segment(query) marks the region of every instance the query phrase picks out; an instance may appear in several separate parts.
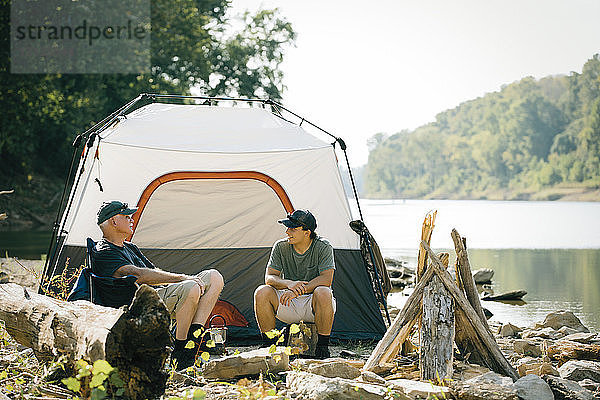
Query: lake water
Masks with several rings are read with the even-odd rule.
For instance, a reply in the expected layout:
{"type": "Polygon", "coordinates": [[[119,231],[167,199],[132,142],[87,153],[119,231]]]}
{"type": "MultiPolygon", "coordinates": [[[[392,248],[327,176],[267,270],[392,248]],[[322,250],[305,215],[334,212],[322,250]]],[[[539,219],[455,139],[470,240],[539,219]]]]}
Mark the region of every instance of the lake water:
{"type": "MultiPolygon", "coordinates": [[[[472,269],[489,268],[494,269],[493,288],[495,293],[523,289],[528,292],[521,305],[498,302],[482,302],[494,314],[493,321],[508,322],[523,327],[542,321],[549,312],[562,309],[573,311],[587,327],[596,332],[600,331],[600,203],[582,202],[515,202],[428,200],[362,200],[361,204],[366,224],[378,242],[385,256],[400,258],[415,266],[423,219],[429,210],[438,210],[431,246],[437,251],[454,249],[450,233],[454,227],[467,241],[472,269]]],[[[407,298],[400,293],[391,293],[389,297],[389,304],[401,307],[407,298]]]]}
{"type": "MultiPolygon", "coordinates": [[[[593,331],[600,332],[600,203],[582,202],[515,202],[428,200],[362,200],[361,205],[366,224],[380,245],[384,255],[406,260],[415,266],[422,222],[427,210],[438,210],[431,246],[436,250],[453,249],[450,232],[453,227],[467,239],[472,269],[487,267],[494,270],[493,288],[496,293],[520,289],[528,290],[522,305],[493,302],[483,302],[484,306],[494,313],[493,319],[525,327],[542,320],[548,312],[563,309],[572,311],[593,331]]],[[[50,232],[42,231],[24,232],[0,232],[0,258],[6,255],[35,260],[47,251],[50,232]]],[[[391,293],[389,303],[401,307],[406,298],[400,293],[391,293]]]]}

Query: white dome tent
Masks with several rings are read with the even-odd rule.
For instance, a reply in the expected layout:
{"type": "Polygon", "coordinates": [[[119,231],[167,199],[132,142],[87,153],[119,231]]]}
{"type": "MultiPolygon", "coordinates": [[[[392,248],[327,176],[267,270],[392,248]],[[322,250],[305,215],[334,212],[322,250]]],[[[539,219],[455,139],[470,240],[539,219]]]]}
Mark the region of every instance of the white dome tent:
{"type": "Polygon", "coordinates": [[[296,208],[309,209],[318,219],[317,233],[330,241],[334,248],[336,267],[333,288],[338,304],[332,336],[342,338],[380,338],[386,330],[360,251],[359,236],[349,226],[352,217],[338,168],[334,145],[308,133],[302,126],[289,121],[280,114],[289,111],[272,101],[159,95],[141,95],[83,135],[87,142],[60,222],[56,226],[45,271],[46,278],[63,271],[67,258],[71,269],[83,263],[87,237],[99,240],[102,234],[96,224],[96,212],[103,201],[118,200],[140,207],[134,218],[134,232],[131,238],[156,265],[166,270],[191,274],[206,268],[217,268],[225,278],[225,286],[221,298],[236,307],[251,325],[239,330],[240,336],[257,334],[252,306],[254,289],[264,281],[264,271],[273,243],[285,234],[278,221],[296,208]],[[202,100],[204,104],[173,104],[184,101],[202,100]],[[148,103],[125,115],[142,101],[148,103]],[[212,105],[227,102],[227,106],[212,105]]]}

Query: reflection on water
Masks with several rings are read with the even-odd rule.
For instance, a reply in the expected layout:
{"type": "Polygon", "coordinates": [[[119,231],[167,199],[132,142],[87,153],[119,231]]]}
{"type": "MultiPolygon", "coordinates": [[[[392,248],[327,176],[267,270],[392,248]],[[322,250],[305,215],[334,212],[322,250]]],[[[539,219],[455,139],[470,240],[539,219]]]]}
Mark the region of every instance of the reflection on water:
{"type": "Polygon", "coordinates": [[[40,231],[0,231],[0,257],[17,257],[23,259],[40,259],[41,255],[46,253],[48,248],[51,236],[51,230],[42,230],[40,231]]]}
{"type": "MultiPolygon", "coordinates": [[[[523,297],[524,303],[486,301],[481,304],[495,314],[491,319],[502,322],[509,322],[522,327],[530,326],[537,322],[541,322],[548,313],[562,309],[574,312],[591,331],[600,332],[600,250],[596,249],[575,250],[555,249],[544,250],[526,249],[473,249],[468,252],[473,270],[480,268],[492,268],[494,272],[492,288],[495,294],[521,289],[529,292],[523,297]]],[[[394,292],[389,299],[390,305],[401,306],[407,297],[394,292]]],[[[405,259],[408,253],[397,250],[383,250],[384,254],[405,259]]],[[[414,265],[416,257],[410,257],[409,262],[414,265]]],[[[455,260],[451,260],[452,266],[455,260]]]]}

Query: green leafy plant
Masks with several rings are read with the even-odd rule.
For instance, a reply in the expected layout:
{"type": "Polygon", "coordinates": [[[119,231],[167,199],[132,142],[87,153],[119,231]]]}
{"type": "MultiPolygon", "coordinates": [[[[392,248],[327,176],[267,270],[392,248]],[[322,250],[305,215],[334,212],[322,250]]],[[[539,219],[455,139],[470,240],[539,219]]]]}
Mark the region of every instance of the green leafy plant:
{"type": "Polygon", "coordinates": [[[60,381],[70,390],[78,394],[77,399],[85,399],[98,400],[108,398],[115,399],[122,398],[125,392],[125,384],[120,377],[117,369],[112,367],[106,360],[97,360],[91,365],[87,361],[80,359],[75,364],[76,375],[73,377],[68,377],[60,381]]]}

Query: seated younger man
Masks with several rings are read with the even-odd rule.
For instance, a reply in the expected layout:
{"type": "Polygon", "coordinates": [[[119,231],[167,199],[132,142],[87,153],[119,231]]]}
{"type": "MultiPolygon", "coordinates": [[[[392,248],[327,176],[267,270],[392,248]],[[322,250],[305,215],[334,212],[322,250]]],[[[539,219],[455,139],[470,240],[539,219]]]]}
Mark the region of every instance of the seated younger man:
{"type": "Polygon", "coordinates": [[[287,237],[276,242],[273,248],[266,268],[265,283],[257,288],[254,295],[254,309],[261,333],[267,332],[275,328],[275,317],[284,323],[315,322],[318,334],[318,341],[315,353],[316,358],[329,358],[328,347],[336,306],[331,287],[335,268],[333,250],[328,241],[316,235],[315,230],[317,225],[315,217],[307,210],[296,210],[285,219],[277,221],[286,226],[287,237]]]}
{"type": "MultiPolygon", "coordinates": [[[[192,334],[199,329],[204,330],[204,325],[218,299],[224,284],[220,273],[213,269],[203,271],[193,276],[169,272],[158,269],[141,252],[133,243],[125,241],[127,237],[133,233],[133,220],[131,216],[138,208],[129,208],[127,204],[119,201],[104,202],[97,213],[97,222],[104,236],[97,244],[93,253],[92,269],[96,275],[116,278],[132,275],[137,278],[137,284],[169,284],[163,287],[154,288],[177,323],[175,338],[175,347],[171,357],[178,361],[178,368],[184,368],[193,364],[197,348],[185,349],[187,341],[192,340],[197,344],[201,341],[192,334]]],[[[131,293],[112,294],[122,299],[122,304],[114,304],[117,306],[130,303],[136,288],[131,293]]],[[[124,288],[125,293],[129,290],[124,288]]]]}

